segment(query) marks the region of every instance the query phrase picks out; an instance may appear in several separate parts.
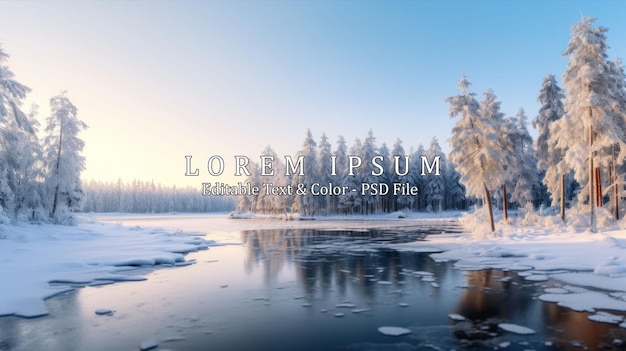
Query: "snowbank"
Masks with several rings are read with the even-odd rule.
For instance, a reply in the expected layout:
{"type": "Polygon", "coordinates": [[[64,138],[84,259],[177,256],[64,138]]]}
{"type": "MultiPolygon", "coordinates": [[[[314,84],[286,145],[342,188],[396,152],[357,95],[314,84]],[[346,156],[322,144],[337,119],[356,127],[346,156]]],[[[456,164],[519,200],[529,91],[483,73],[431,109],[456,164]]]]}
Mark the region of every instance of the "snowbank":
{"type": "Polygon", "coordinates": [[[543,282],[550,279],[565,285],[571,285],[586,288],[578,290],[574,289],[550,290],[540,297],[543,301],[552,302],[577,310],[593,312],[599,309],[626,311],[626,230],[623,223],[618,223],[602,216],[604,225],[596,234],[588,230],[589,217],[585,214],[569,213],[569,219],[566,224],[557,216],[540,216],[533,213],[518,213],[506,222],[497,217],[496,233],[485,231],[485,215],[478,212],[461,217],[460,222],[468,229],[468,233],[440,235],[430,235],[426,241],[391,245],[394,249],[424,252],[432,252],[431,257],[437,261],[453,261],[456,268],[466,270],[475,270],[491,268],[515,271],[522,271],[526,281],[530,284],[543,282]]]}
{"type": "Polygon", "coordinates": [[[29,318],[44,316],[47,312],[43,300],[78,286],[103,284],[119,281],[130,281],[145,280],[145,277],[133,275],[129,270],[130,266],[178,265],[183,262],[185,253],[207,248],[215,243],[196,236],[156,229],[129,228],[114,224],[94,223],[82,223],[76,226],[40,225],[22,224],[3,228],[6,238],[0,240],[0,279],[3,287],[0,296],[0,316],[13,315],[29,318]]]}

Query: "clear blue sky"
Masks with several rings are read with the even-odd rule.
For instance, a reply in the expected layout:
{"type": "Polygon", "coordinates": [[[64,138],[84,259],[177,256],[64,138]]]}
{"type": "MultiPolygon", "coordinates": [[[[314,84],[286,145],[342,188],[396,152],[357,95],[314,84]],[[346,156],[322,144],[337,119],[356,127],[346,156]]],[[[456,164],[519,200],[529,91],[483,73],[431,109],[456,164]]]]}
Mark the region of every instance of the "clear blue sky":
{"type": "Polygon", "coordinates": [[[91,128],[82,135],[86,142],[87,169],[83,179],[115,180],[150,179],[166,184],[197,185],[203,181],[216,181],[204,172],[197,178],[184,177],[184,155],[192,155],[199,166],[212,154],[222,155],[229,164],[235,154],[256,158],[269,143],[279,155],[296,155],[309,127],[317,140],[324,131],[334,144],[339,134],[344,135],[349,144],[373,130],[379,144],[386,142],[390,147],[399,136],[407,150],[436,136],[445,150],[454,120],[449,119],[445,98],[458,93],[456,85],[464,72],[480,97],[485,89],[493,88],[509,116],[523,106],[531,120],[539,110],[536,101],[542,79],[550,72],[560,78],[568,60],[561,56],[568,42],[571,26],[580,20],[581,15],[598,17],[596,24],[609,27],[610,55],[626,58],[626,2],[620,1],[431,1],[51,1],[0,1],[0,40],[18,80],[34,89],[27,101],[41,104],[41,119],[47,116],[47,99],[65,89],[79,110],[79,115],[91,128]]]}

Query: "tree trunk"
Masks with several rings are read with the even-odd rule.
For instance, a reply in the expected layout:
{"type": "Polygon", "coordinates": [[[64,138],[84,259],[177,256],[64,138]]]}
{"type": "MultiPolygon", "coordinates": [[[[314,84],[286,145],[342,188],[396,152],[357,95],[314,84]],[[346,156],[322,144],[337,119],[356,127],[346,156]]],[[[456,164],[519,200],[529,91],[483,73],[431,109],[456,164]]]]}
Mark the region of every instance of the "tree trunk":
{"type": "Polygon", "coordinates": [[[57,156],[55,173],[54,177],[56,182],[55,187],[53,203],[51,214],[51,217],[54,217],[57,207],[58,202],[59,184],[59,176],[60,160],[62,148],[62,139],[63,131],[62,127],[64,126],[60,122],[59,131],[59,139],[58,152],[57,156]]]}
{"type": "Polygon", "coordinates": [[[565,220],[565,192],[565,174],[561,175],[561,217],[564,222],[565,220]]]}
{"type": "MultiPolygon", "coordinates": [[[[589,181],[588,188],[589,194],[590,216],[590,228],[591,232],[597,232],[596,218],[595,209],[595,184],[594,180],[595,178],[594,171],[593,152],[592,148],[593,144],[593,128],[590,120],[589,134],[589,181]]],[[[592,117],[592,113],[590,107],[589,116],[591,120],[592,117]]]]}
{"type": "Polygon", "coordinates": [[[617,172],[616,162],[613,162],[612,165],[613,186],[614,188],[614,216],[617,221],[619,218],[619,202],[620,198],[619,193],[619,183],[618,179],[617,172]]]}
{"type": "Polygon", "coordinates": [[[597,167],[595,168],[596,182],[596,196],[597,202],[596,204],[598,208],[602,207],[603,205],[602,192],[601,178],[600,169],[601,168],[597,167]]]}
{"type": "Polygon", "coordinates": [[[508,220],[508,202],[507,195],[506,184],[503,184],[502,186],[503,200],[502,198],[503,204],[503,213],[505,221],[508,220]]]}
{"type": "Polygon", "coordinates": [[[491,231],[494,232],[495,230],[494,220],[493,215],[492,202],[491,198],[490,193],[485,183],[483,183],[484,187],[487,204],[489,214],[490,226],[491,231]]]}

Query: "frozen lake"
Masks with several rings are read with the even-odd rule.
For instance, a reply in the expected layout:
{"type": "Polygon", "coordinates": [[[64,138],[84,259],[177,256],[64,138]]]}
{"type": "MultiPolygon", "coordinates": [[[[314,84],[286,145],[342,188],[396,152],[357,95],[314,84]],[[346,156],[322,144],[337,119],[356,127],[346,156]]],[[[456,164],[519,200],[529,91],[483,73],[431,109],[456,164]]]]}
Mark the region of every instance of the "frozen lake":
{"type": "Polygon", "coordinates": [[[613,341],[626,339],[624,330],[616,326],[588,321],[586,313],[578,313],[535,299],[551,282],[527,282],[514,273],[497,270],[465,271],[454,269],[450,263],[437,263],[424,253],[402,252],[384,248],[384,243],[417,240],[424,237],[423,232],[451,231],[444,222],[435,220],[423,223],[407,221],[309,221],[228,220],[218,216],[179,216],[166,217],[107,217],[101,219],[131,226],[155,226],[207,233],[206,237],[225,244],[189,254],[185,258],[196,263],[188,266],[156,269],[140,267],[131,272],[147,276],[146,281],[81,288],[46,301],[51,315],[36,319],[0,318],[0,350],[137,350],[142,342],[156,340],[160,350],[444,350],[465,348],[522,350],[565,349],[620,349],[613,341]],[[497,327],[503,323],[523,326],[535,330],[533,335],[520,335],[497,327]],[[385,326],[406,328],[411,333],[401,336],[383,335],[378,329],[385,326]],[[113,309],[113,315],[95,315],[98,309],[113,309]]]}

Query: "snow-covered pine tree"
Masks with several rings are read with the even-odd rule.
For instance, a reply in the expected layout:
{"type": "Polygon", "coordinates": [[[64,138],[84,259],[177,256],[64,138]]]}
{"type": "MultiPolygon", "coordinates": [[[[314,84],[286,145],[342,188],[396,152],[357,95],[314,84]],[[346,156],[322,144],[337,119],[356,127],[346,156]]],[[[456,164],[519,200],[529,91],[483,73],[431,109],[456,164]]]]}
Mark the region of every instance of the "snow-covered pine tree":
{"type": "MultiPolygon", "coordinates": [[[[420,193],[423,194],[426,181],[425,182],[425,177],[421,176],[421,162],[411,162],[410,166],[410,170],[408,176],[411,185],[418,187],[420,193]]],[[[425,196],[417,196],[417,198],[413,199],[413,208],[418,211],[426,208],[426,201],[425,196]]],[[[421,160],[421,156],[425,156],[425,149],[422,143],[419,143],[417,149],[410,153],[412,160],[421,160]]]]}
{"type": "Polygon", "coordinates": [[[316,196],[313,195],[310,190],[312,184],[319,182],[319,169],[316,150],[317,145],[311,133],[310,129],[308,129],[301,151],[297,153],[297,157],[304,156],[304,175],[294,174],[291,183],[294,190],[295,196],[294,206],[300,214],[308,216],[316,214],[319,209],[316,200],[316,196]],[[296,189],[301,186],[307,191],[300,194],[296,194],[296,189]]]}
{"type": "Polygon", "coordinates": [[[607,59],[606,27],[592,27],[595,18],[582,18],[581,22],[573,26],[571,37],[564,55],[569,57],[568,66],[563,75],[563,82],[566,95],[564,106],[566,114],[563,118],[556,122],[551,130],[552,135],[559,140],[556,146],[565,151],[563,162],[574,171],[574,177],[582,187],[580,200],[587,199],[590,207],[590,229],[595,232],[597,228],[595,209],[601,200],[599,188],[600,183],[601,166],[605,167],[613,158],[612,151],[615,144],[619,145],[621,150],[625,150],[624,132],[612,117],[612,101],[610,69],[607,59]]]}
{"type": "Polygon", "coordinates": [[[449,140],[452,148],[449,154],[450,160],[455,163],[460,174],[462,184],[466,187],[468,195],[482,197],[486,204],[489,215],[491,231],[495,231],[491,201],[491,191],[497,189],[504,180],[504,171],[501,166],[505,161],[500,149],[497,126],[492,119],[485,118],[480,114],[478,101],[474,98],[475,94],[468,92],[470,82],[463,76],[458,86],[461,90],[461,94],[447,98],[446,102],[450,105],[450,118],[460,116],[452,130],[452,135],[449,140]]]}
{"type": "MultiPolygon", "coordinates": [[[[619,126],[624,131],[626,131],[626,76],[621,59],[617,58],[608,62],[610,71],[609,70],[612,113],[612,118],[615,124],[619,126]]],[[[612,148],[609,152],[612,156],[609,168],[609,182],[611,189],[606,190],[612,192],[612,197],[613,210],[615,219],[619,219],[619,205],[623,190],[624,154],[625,151],[622,146],[618,144],[614,144],[612,148]]]]}
{"type": "MultiPolygon", "coordinates": [[[[352,214],[356,211],[362,211],[363,199],[359,192],[348,191],[340,197],[340,204],[345,210],[345,214],[352,214]]],[[[361,169],[356,168],[353,172],[353,175],[350,175],[349,166],[346,166],[346,170],[343,175],[341,184],[346,186],[350,189],[360,189],[361,184],[363,181],[361,169]]],[[[360,156],[363,146],[363,144],[359,138],[356,138],[354,144],[350,148],[347,156],[360,156]]]]}
{"type": "Polygon", "coordinates": [[[509,134],[515,157],[517,158],[517,168],[515,172],[514,186],[511,196],[511,200],[517,203],[520,207],[525,208],[528,204],[532,204],[533,198],[533,187],[535,187],[537,182],[537,162],[535,156],[535,151],[532,145],[533,140],[529,133],[527,126],[527,117],[523,108],[520,108],[515,117],[511,119],[514,129],[514,133],[509,134]]]}
{"type": "MultiPolygon", "coordinates": [[[[331,171],[331,154],[332,156],[331,146],[325,133],[322,133],[318,147],[318,156],[317,154],[319,170],[318,170],[319,177],[318,181],[324,185],[332,182],[331,171]]],[[[329,214],[334,211],[335,203],[332,201],[337,197],[333,196],[324,196],[320,195],[318,198],[318,206],[322,214],[329,214]]]]}
{"type": "MultiPolygon", "coordinates": [[[[382,184],[386,184],[387,186],[391,186],[392,165],[391,163],[390,152],[385,142],[378,148],[378,155],[376,156],[381,156],[383,158],[381,162],[378,162],[381,166],[383,170],[381,175],[377,176],[377,182],[382,184]]],[[[377,211],[388,212],[391,207],[393,200],[391,193],[387,194],[378,196],[376,203],[377,211]]]]}
{"type": "MultiPolygon", "coordinates": [[[[360,154],[362,161],[360,172],[361,172],[362,182],[370,184],[377,182],[377,177],[372,174],[373,165],[372,164],[372,158],[378,154],[378,150],[376,144],[376,139],[371,129],[370,129],[367,136],[364,140],[360,154]]],[[[376,198],[368,192],[363,195],[363,210],[366,215],[370,214],[373,210],[374,205],[376,198]]]]}
{"type": "MultiPolygon", "coordinates": [[[[391,173],[391,183],[405,183],[407,182],[412,183],[411,174],[410,170],[416,159],[414,159],[412,163],[409,163],[409,170],[405,170],[405,164],[404,160],[406,155],[404,148],[402,145],[402,140],[398,137],[392,148],[391,155],[398,158],[398,162],[393,161],[391,165],[393,169],[391,173]]],[[[395,199],[392,210],[395,211],[409,209],[413,206],[414,199],[412,196],[400,194],[395,199]]]]}
{"type": "MultiPolygon", "coordinates": [[[[428,206],[432,211],[439,212],[443,210],[444,197],[445,193],[445,179],[442,175],[429,174],[426,179],[426,186],[424,192],[427,198],[428,206]]],[[[440,146],[436,137],[433,137],[429,148],[426,152],[426,157],[430,160],[437,156],[442,156],[442,151],[440,146]]],[[[445,160],[440,159],[440,163],[445,160]]]]}
{"type": "Polygon", "coordinates": [[[2,147],[0,150],[0,221],[3,212],[15,220],[16,216],[16,208],[22,206],[15,203],[21,199],[16,199],[15,193],[16,181],[14,176],[15,168],[20,161],[14,158],[16,156],[9,147],[15,147],[18,139],[24,134],[35,134],[27,115],[21,110],[22,103],[30,89],[16,80],[14,74],[6,64],[9,55],[5,53],[0,44],[0,144],[2,147]]]}
{"type": "Polygon", "coordinates": [[[48,194],[48,203],[50,215],[54,222],[64,224],[72,224],[74,220],[72,213],[81,209],[84,196],[80,176],[85,167],[85,158],[81,154],[84,144],[83,140],[77,135],[88,126],[77,117],[77,109],[67,97],[65,92],[62,93],[50,99],[51,114],[47,119],[46,131],[47,135],[44,140],[45,149],[46,183],[48,194]]]}
{"type": "MultiPolygon", "coordinates": [[[[347,145],[345,139],[342,135],[339,135],[336,144],[336,148],[333,155],[335,158],[335,176],[332,176],[333,181],[337,182],[338,185],[342,186],[346,185],[345,182],[346,179],[344,178],[347,173],[348,165],[348,150],[347,145]]],[[[338,197],[333,197],[333,202],[335,209],[335,213],[339,213],[340,209],[344,211],[344,214],[347,213],[347,209],[345,201],[347,196],[340,196],[338,197]]]]}
{"type": "Polygon", "coordinates": [[[504,220],[508,219],[508,208],[509,200],[507,194],[507,185],[512,184],[515,178],[515,174],[518,169],[517,159],[509,136],[515,131],[515,124],[509,119],[505,119],[504,113],[500,112],[500,108],[501,102],[497,100],[497,97],[492,89],[487,89],[484,94],[484,98],[480,103],[479,108],[479,112],[482,118],[490,121],[499,132],[497,136],[498,142],[493,145],[496,148],[492,149],[497,152],[502,162],[500,166],[503,170],[504,178],[501,185],[501,195],[504,220]]]}
{"type": "Polygon", "coordinates": [[[33,105],[30,112],[27,116],[27,128],[30,132],[19,126],[15,120],[11,120],[7,123],[5,140],[6,160],[9,166],[8,171],[8,183],[14,195],[14,205],[11,217],[19,221],[35,220],[40,221],[48,218],[43,207],[43,191],[42,184],[44,177],[42,162],[43,153],[37,133],[39,123],[36,117],[38,107],[33,105]]]}
{"type": "Polygon", "coordinates": [[[564,95],[556,80],[555,76],[550,74],[544,78],[540,92],[537,100],[541,105],[538,115],[533,119],[532,124],[534,128],[538,130],[538,136],[535,143],[538,169],[545,171],[543,181],[551,195],[552,205],[560,204],[561,210],[561,218],[565,219],[565,201],[566,199],[565,190],[572,179],[570,168],[560,170],[559,163],[563,158],[565,150],[557,147],[558,138],[553,138],[550,131],[551,127],[554,123],[562,118],[565,113],[563,103],[564,95]]]}

